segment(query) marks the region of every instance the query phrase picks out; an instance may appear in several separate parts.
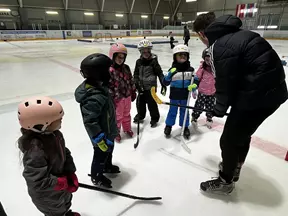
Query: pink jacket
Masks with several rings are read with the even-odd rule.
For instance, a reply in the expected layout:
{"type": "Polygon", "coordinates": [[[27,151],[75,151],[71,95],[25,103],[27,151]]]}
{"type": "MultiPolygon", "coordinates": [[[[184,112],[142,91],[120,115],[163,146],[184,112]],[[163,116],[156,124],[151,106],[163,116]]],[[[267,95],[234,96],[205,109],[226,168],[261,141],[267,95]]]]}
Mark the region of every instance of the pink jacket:
{"type": "Polygon", "coordinates": [[[213,73],[211,67],[207,66],[205,70],[203,67],[203,62],[201,62],[202,64],[199,68],[196,74],[196,75],[199,79],[198,92],[203,94],[206,95],[214,95],[216,91],[215,86],[215,79],[213,75],[213,73]]]}

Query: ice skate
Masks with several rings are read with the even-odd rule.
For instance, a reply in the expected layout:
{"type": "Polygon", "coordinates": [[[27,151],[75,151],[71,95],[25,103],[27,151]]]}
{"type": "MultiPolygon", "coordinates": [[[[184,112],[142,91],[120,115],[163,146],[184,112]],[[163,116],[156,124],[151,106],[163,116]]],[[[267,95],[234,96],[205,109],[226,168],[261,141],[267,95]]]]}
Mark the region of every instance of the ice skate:
{"type": "Polygon", "coordinates": [[[168,138],[171,136],[172,127],[171,126],[167,126],[167,124],[164,130],[164,133],[167,139],[168,138]]]}
{"type": "Polygon", "coordinates": [[[121,142],[121,138],[122,139],[120,134],[119,133],[115,139],[116,142],[119,143],[121,142]]]}
{"type": "Polygon", "coordinates": [[[185,127],[184,132],[184,138],[188,140],[190,137],[190,131],[188,127],[185,127]]]}
{"type": "Polygon", "coordinates": [[[208,129],[212,129],[213,120],[212,119],[208,119],[207,117],[206,124],[206,125],[208,129]]]}
{"type": "Polygon", "coordinates": [[[67,216],[82,216],[80,214],[76,212],[72,212],[72,210],[70,210],[64,215],[67,216]]]}
{"type": "Polygon", "coordinates": [[[108,165],[110,166],[106,166],[106,169],[105,167],[103,172],[109,174],[117,174],[121,172],[119,167],[115,165],[108,165]]]}
{"type": "Polygon", "coordinates": [[[128,130],[130,131],[125,131],[124,133],[131,138],[133,137],[134,133],[132,130],[128,130]]]}
{"type": "Polygon", "coordinates": [[[197,119],[192,118],[192,121],[191,122],[194,129],[198,129],[198,124],[197,119]]]}
{"type": "Polygon", "coordinates": [[[200,189],[205,192],[210,193],[212,193],[224,195],[230,194],[233,191],[234,187],[234,183],[232,182],[229,183],[224,180],[220,175],[219,177],[212,180],[207,181],[200,184],[200,189]]]}
{"type": "MultiPolygon", "coordinates": [[[[234,173],[233,182],[238,182],[239,179],[242,166],[240,163],[238,163],[234,173]]],[[[219,170],[223,171],[223,162],[220,162],[218,166],[219,168],[219,170]]]]}
{"type": "Polygon", "coordinates": [[[108,188],[112,188],[112,181],[106,177],[101,173],[98,173],[95,177],[91,177],[91,179],[92,183],[96,186],[99,186],[108,188]]]}

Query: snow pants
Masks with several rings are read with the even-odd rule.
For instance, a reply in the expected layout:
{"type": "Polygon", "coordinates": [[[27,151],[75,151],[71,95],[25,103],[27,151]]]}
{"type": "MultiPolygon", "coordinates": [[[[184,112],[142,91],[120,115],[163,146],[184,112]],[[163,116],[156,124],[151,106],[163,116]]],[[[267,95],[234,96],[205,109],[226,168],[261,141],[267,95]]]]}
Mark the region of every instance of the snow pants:
{"type": "MultiPolygon", "coordinates": [[[[171,127],[176,124],[175,123],[179,107],[175,106],[170,106],[168,114],[165,122],[167,126],[171,126],[171,127]]],[[[183,125],[185,113],[186,108],[180,108],[180,113],[179,124],[182,128],[183,125]]],[[[187,104],[187,100],[172,100],[171,98],[170,103],[184,105],[186,106],[187,104]]],[[[185,125],[185,127],[189,127],[189,111],[187,111],[187,117],[185,125]]]]}
{"type": "Polygon", "coordinates": [[[131,109],[131,97],[127,97],[129,98],[123,98],[119,101],[117,101],[116,106],[116,113],[117,125],[119,133],[120,133],[121,127],[122,125],[124,132],[130,131],[131,129],[131,117],[130,113],[131,109]]]}

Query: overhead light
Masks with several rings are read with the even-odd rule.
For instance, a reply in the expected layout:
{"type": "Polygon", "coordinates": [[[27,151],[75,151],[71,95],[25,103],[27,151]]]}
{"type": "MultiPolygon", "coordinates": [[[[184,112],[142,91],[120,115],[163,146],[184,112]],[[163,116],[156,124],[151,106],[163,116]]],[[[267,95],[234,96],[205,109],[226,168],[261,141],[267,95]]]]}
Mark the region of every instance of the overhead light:
{"type": "Polygon", "coordinates": [[[164,16],[163,19],[169,19],[171,17],[167,16],[164,16]]]}
{"type": "Polygon", "coordinates": [[[121,14],[115,14],[116,17],[123,17],[125,15],[121,14]]]}
{"type": "Polygon", "coordinates": [[[94,16],[94,13],[90,12],[84,12],[84,15],[89,16],[94,16]]]}
{"type": "Polygon", "coordinates": [[[148,18],[148,15],[141,15],[141,18],[145,18],[144,19],[148,18]]]}
{"type": "Polygon", "coordinates": [[[0,12],[11,12],[11,10],[9,9],[4,8],[0,8],[0,12]]]}
{"type": "Polygon", "coordinates": [[[186,2],[196,2],[198,0],[186,0],[186,2]]]}
{"type": "Polygon", "coordinates": [[[260,26],[260,25],[256,28],[260,29],[264,29],[266,27],[264,26],[260,26]]]}
{"type": "Polygon", "coordinates": [[[58,13],[57,11],[46,11],[46,14],[55,15],[59,14],[58,13]]]}
{"type": "Polygon", "coordinates": [[[200,16],[198,15],[209,13],[207,12],[197,12],[197,16],[200,16]]]}
{"type": "Polygon", "coordinates": [[[271,25],[266,27],[269,29],[277,29],[279,27],[276,25],[271,25]]]}

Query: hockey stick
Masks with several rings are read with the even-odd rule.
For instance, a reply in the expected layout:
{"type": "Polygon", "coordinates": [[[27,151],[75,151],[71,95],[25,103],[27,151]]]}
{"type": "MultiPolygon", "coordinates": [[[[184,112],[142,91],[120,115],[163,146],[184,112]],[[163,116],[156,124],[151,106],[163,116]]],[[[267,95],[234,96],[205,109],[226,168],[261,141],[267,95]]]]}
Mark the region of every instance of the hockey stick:
{"type": "Polygon", "coordinates": [[[152,201],[160,200],[163,198],[161,197],[140,197],[123,193],[110,190],[98,187],[85,184],[81,183],[79,183],[79,187],[87,189],[92,190],[103,192],[115,195],[125,197],[131,199],[137,200],[152,201]]]}
{"type": "MultiPolygon", "coordinates": [[[[204,112],[210,112],[211,114],[211,110],[204,109],[200,109],[192,106],[187,106],[179,104],[175,104],[163,101],[158,97],[155,91],[155,87],[152,87],[150,91],[151,91],[151,94],[153,98],[156,102],[158,104],[162,104],[167,105],[180,107],[190,109],[197,111],[204,112]]],[[[224,114],[227,116],[230,114],[228,113],[224,114]]]]}
{"type": "MultiPolygon", "coordinates": [[[[185,112],[184,117],[182,128],[181,135],[182,143],[181,145],[186,152],[190,154],[191,154],[191,150],[187,145],[185,142],[184,135],[185,128],[187,119],[188,112],[188,108],[185,108],[185,112]]],[[[191,90],[188,95],[186,107],[187,106],[190,104],[190,100],[192,92],[191,90]]],[[[190,84],[193,84],[194,80],[194,77],[192,76],[190,84]]]]}
{"type": "Polygon", "coordinates": [[[140,124],[139,109],[140,92],[139,95],[138,95],[136,103],[137,113],[138,120],[137,121],[137,140],[135,144],[134,143],[134,148],[135,150],[138,146],[140,141],[140,124]]]}

